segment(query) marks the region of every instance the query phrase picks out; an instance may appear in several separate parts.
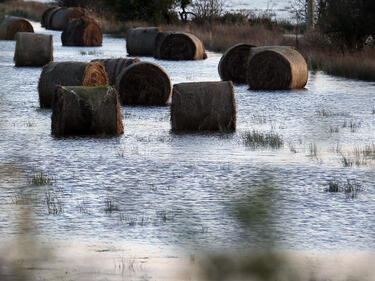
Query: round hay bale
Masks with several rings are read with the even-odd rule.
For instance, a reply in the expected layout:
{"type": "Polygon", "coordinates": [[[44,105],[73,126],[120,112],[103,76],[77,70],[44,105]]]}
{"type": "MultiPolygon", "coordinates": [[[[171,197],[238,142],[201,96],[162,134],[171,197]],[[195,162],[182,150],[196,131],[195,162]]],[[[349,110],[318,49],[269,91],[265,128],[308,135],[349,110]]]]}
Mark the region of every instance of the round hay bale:
{"type": "Polygon", "coordinates": [[[122,71],[117,78],[116,82],[116,86],[118,90],[121,104],[126,105],[166,105],[171,95],[172,87],[170,79],[167,73],[159,65],[148,62],[140,62],[131,65],[124,69],[122,71]]]}
{"type": "Polygon", "coordinates": [[[159,32],[156,37],[155,41],[154,54],[154,58],[160,59],[160,51],[161,45],[164,39],[171,34],[175,33],[172,31],[165,31],[163,32],[159,32]]]}
{"type": "Polygon", "coordinates": [[[306,84],[308,79],[308,68],[305,60],[299,52],[292,48],[284,46],[273,46],[269,47],[263,47],[251,48],[248,66],[248,82],[250,89],[257,90],[283,90],[303,88],[306,84]]]}
{"type": "Polygon", "coordinates": [[[47,64],[51,61],[53,61],[53,35],[40,34],[23,32],[18,32],[16,35],[16,45],[14,59],[16,67],[21,66],[28,66],[39,67],[47,64]]]}
{"type": "Polygon", "coordinates": [[[155,47],[155,41],[157,34],[163,30],[159,27],[149,27],[145,28],[134,28],[129,30],[127,34],[126,41],[126,46],[128,54],[132,56],[153,56],[155,47]]]}
{"type": "Polygon", "coordinates": [[[111,85],[116,85],[116,80],[119,75],[123,70],[124,69],[131,65],[135,63],[140,62],[140,58],[129,59],[119,58],[117,59],[96,59],[91,61],[94,62],[98,62],[104,65],[109,81],[110,86],[111,85]]]}
{"type": "Polygon", "coordinates": [[[3,40],[15,40],[16,33],[19,32],[34,32],[34,30],[30,22],[25,19],[17,17],[9,16],[4,18],[0,25],[0,39],[3,40]]]}
{"type": "Polygon", "coordinates": [[[207,57],[203,43],[194,35],[189,33],[179,32],[174,32],[165,37],[160,46],[159,50],[157,51],[160,55],[160,59],[171,60],[197,60],[206,59],[207,57]]]}
{"type": "Polygon", "coordinates": [[[237,83],[242,84],[247,83],[247,68],[249,55],[251,47],[252,48],[256,46],[244,43],[240,43],[231,47],[227,50],[225,52],[221,58],[218,67],[218,71],[220,76],[223,81],[232,81],[233,83],[237,83]]]}
{"type": "Polygon", "coordinates": [[[52,121],[51,126],[52,134],[59,137],[73,135],[118,135],[123,134],[124,130],[122,120],[121,110],[117,92],[113,87],[107,86],[96,87],[70,86],[60,86],[56,88],[52,113],[52,121]]]}
{"type": "Polygon", "coordinates": [[[51,108],[53,101],[53,96],[57,86],[95,86],[108,85],[108,79],[103,65],[96,62],[89,63],[81,62],[51,62],[43,67],[38,86],[40,105],[41,108],[51,108]]]}
{"type": "Polygon", "coordinates": [[[49,24],[50,15],[52,11],[58,8],[59,7],[51,7],[47,9],[43,12],[41,20],[41,26],[43,27],[47,27],[49,24]]]}
{"type": "Polygon", "coordinates": [[[236,103],[232,81],[222,81],[220,82],[202,82],[182,83],[174,85],[173,90],[171,109],[171,121],[172,131],[234,131],[236,128],[236,103]]]}
{"type": "Polygon", "coordinates": [[[93,19],[89,17],[81,17],[81,18],[73,20],[67,24],[63,31],[61,35],[62,45],[65,46],[101,46],[103,37],[101,28],[97,22],[93,19]]]}
{"type": "Polygon", "coordinates": [[[72,8],[59,8],[53,11],[51,15],[49,29],[56,30],[63,30],[68,23],[74,19],[81,18],[79,17],[85,16],[86,12],[87,11],[82,8],[76,7],[72,8]]]}
{"type": "Polygon", "coordinates": [[[61,9],[64,9],[60,7],[55,7],[50,10],[51,11],[46,12],[45,17],[44,23],[44,27],[47,29],[51,29],[52,19],[55,13],[61,9]]]}

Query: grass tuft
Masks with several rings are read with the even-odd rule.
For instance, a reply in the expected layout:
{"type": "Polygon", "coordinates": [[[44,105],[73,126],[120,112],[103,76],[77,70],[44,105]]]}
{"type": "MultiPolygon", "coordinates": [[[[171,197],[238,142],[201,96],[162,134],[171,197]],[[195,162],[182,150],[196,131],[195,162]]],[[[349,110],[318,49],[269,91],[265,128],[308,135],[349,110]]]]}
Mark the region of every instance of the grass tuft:
{"type": "Polygon", "coordinates": [[[30,181],[29,180],[30,185],[35,186],[53,185],[53,178],[52,178],[45,174],[44,174],[42,170],[40,173],[34,174],[30,181]]]}
{"type": "Polygon", "coordinates": [[[350,180],[348,179],[346,183],[341,183],[335,180],[333,181],[329,181],[328,183],[328,187],[324,190],[325,192],[334,193],[344,193],[346,196],[346,198],[350,198],[352,199],[356,198],[358,193],[364,190],[364,188],[361,184],[354,180],[350,180]]]}
{"type": "Polygon", "coordinates": [[[105,202],[105,210],[104,208],[105,213],[111,213],[117,211],[119,211],[120,210],[118,206],[119,205],[117,205],[109,199],[108,198],[105,202]]]}
{"type": "Polygon", "coordinates": [[[244,144],[249,147],[256,148],[262,147],[265,148],[280,149],[283,145],[283,141],[281,137],[281,136],[276,133],[272,132],[266,133],[262,133],[254,130],[244,133],[242,137],[243,141],[244,144]]]}

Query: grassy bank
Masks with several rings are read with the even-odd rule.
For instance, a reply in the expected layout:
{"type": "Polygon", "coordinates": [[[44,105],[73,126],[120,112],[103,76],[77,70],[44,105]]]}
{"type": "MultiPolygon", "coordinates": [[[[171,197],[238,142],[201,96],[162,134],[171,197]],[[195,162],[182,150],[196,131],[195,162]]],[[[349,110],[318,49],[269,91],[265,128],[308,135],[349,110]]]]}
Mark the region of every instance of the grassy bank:
{"type": "MultiPolygon", "coordinates": [[[[264,24],[260,23],[252,25],[248,24],[214,23],[207,23],[203,25],[195,24],[190,22],[183,24],[162,25],[164,30],[191,32],[201,39],[208,50],[219,52],[223,52],[232,45],[242,42],[248,43],[259,46],[266,45],[286,45],[295,46],[296,43],[292,36],[284,36],[283,32],[277,24],[267,28],[264,24]]],[[[375,81],[375,49],[366,49],[360,52],[354,53],[347,52],[343,53],[333,46],[321,45],[322,38],[307,36],[299,40],[298,49],[304,56],[311,70],[322,70],[329,74],[344,77],[369,81],[375,81]]],[[[44,10],[50,6],[49,4],[34,2],[24,2],[21,0],[0,3],[0,16],[6,14],[25,17],[35,21],[39,21],[44,10]]],[[[124,37],[130,28],[150,25],[144,22],[120,22],[115,19],[113,15],[107,14],[97,14],[96,16],[102,27],[103,32],[118,37],[124,37]]]]}

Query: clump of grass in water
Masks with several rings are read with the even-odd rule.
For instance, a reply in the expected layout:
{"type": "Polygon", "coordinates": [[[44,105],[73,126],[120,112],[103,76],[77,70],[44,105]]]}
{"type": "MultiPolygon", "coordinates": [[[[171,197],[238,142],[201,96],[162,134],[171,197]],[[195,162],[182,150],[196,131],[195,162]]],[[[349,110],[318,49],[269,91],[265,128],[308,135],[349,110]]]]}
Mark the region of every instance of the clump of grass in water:
{"type": "Polygon", "coordinates": [[[59,199],[57,194],[55,190],[47,190],[45,194],[46,204],[47,206],[48,214],[58,215],[63,213],[63,209],[61,200],[59,199]]]}
{"type": "Polygon", "coordinates": [[[283,141],[281,137],[276,133],[272,132],[266,133],[262,133],[254,130],[250,132],[246,132],[242,137],[243,141],[245,145],[253,148],[262,147],[277,149],[281,148],[283,145],[283,141]]]}
{"type": "Polygon", "coordinates": [[[347,121],[346,120],[342,126],[344,128],[350,128],[350,130],[352,133],[356,132],[356,130],[360,128],[362,124],[361,125],[361,121],[356,121],[358,122],[351,120],[349,122],[347,121]]]}
{"type": "Polygon", "coordinates": [[[105,213],[111,213],[115,211],[119,211],[119,207],[109,199],[108,198],[105,202],[105,210],[104,208],[105,213]]]}
{"type": "Polygon", "coordinates": [[[40,173],[34,174],[32,178],[30,179],[29,183],[34,186],[52,185],[53,185],[53,178],[52,178],[45,174],[44,174],[42,170],[40,173]]]}
{"type": "Polygon", "coordinates": [[[364,190],[364,188],[361,184],[354,180],[350,180],[348,179],[346,183],[341,183],[335,180],[336,181],[329,181],[328,186],[328,187],[324,189],[325,192],[336,193],[345,193],[346,197],[348,198],[352,198],[352,199],[356,198],[358,193],[364,190]]]}

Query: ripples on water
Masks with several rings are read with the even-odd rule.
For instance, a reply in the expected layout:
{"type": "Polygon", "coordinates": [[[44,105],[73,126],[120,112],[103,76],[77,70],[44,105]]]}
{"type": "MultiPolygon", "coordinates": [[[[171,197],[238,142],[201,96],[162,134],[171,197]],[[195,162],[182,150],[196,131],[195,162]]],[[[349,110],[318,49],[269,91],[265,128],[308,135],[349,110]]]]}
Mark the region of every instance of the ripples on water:
{"type": "MultiPolygon", "coordinates": [[[[270,177],[277,192],[272,201],[274,220],[272,224],[281,246],[293,249],[323,249],[372,248],[374,240],[375,176],[373,165],[356,168],[344,168],[336,154],[330,151],[339,143],[345,151],[357,146],[375,143],[374,84],[328,76],[320,72],[310,73],[307,90],[278,92],[249,91],[246,86],[235,86],[238,112],[237,132],[233,134],[203,134],[177,135],[170,132],[169,107],[123,107],[125,135],[115,138],[78,138],[56,139],[50,135],[51,111],[39,109],[37,85],[41,68],[15,68],[12,59],[16,42],[0,41],[0,72],[2,83],[0,90],[0,162],[3,174],[0,180],[0,230],[3,235],[12,235],[17,231],[13,226],[13,219],[21,206],[14,204],[15,199],[29,195],[34,198],[36,219],[41,234],[56,239],[76,239],[97,238],[113,241],[133,241],[144,244],[180,244],[193,242],[204,245],[227,246],[246,241],[258,242],[254,231],[244,231],[232,214],[233,202],[247,192],[251,194],[259,182],[270,177]],[[248,149],[242,142],[241,137],[246,131],[254,129],[265,132],[274,130],[282,136],[285,148],[277,151],[248,149]],[[60,198],[63,214],[48,215],[45,200],[45,187],[27,187],[26,182],[34,172],[43,171],[54,179],[55,194],[60,198]],[[354,199],[346,199],[344,194],[331,194],[323,191],[331,179],[355,179],[367,188],[354,199]],[[354,132],[342,126],[343,122],[352,120],[362,125],[354,132]],[[111,200],[121,211],[104,212],[107,200],[111,200]],[[309,156],[309,145],[315,143],[318,149],[318,159],[309,156]],[[340,126],[339,133],[330,133],[331,126],[340,126]],[[14,166],[20,168],[20,174],[12,174],[14,166]],[[321,111],[332,112],[331,116],[322,116],[321,111]],[[293,146],[298,153],[291,152],[289,146],[293,146]]],[[[95,48],[61,47],[60,32],[46,31],[34,23],[36,31],[54,35],[55,61],[89,61],[95,58],[125,57],[125,40],[104,37],[103,47],[95,48]]],[[[211,53],[206,61],[178,62],[156,61],[166,69],[174,83],[189,81],[218,81],[217,67],[221,54],[211,53]]],[[[155,61],[151,58],[141,58],[146,61],[155,61]]]]}

